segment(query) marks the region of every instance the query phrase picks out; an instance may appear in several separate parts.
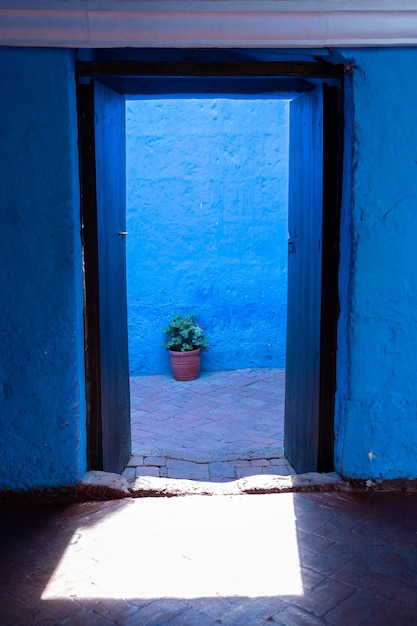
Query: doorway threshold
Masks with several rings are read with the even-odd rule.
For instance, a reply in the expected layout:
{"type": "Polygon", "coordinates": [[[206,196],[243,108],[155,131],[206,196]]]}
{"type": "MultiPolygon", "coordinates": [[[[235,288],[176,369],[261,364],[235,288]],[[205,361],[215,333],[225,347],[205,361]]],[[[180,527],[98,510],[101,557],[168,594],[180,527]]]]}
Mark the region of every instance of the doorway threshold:
{"type": "Polygon", "coordinates": [[[282,476],[278,474],[274,475],[264,475],[260,474],[248,476],[235,480],[221,483],[198,481],[186,479],[175,479],[151,477],[140,477],[135,479],[129,488],[132,497],[157,496],[163,496],[167,497],[193,495],[223,495],[227,496],[251,494],[272,494],[288,492],[313,491],[332,491],[341,490],[345,485],[345,481],[336,473],[321,474],[317,473],[282,476]]]}
{"type": "Polygon", "coordinates": [[[173,497],[197,495],[218,496],[237,496],[259,494],[274,494],[290,492],[324,492],[345,491],[350,488],[349,483],[336,473],[318,473],[314,472],[296,475],[283,476],[278,474],[272,475],[253,475],[226,482],[210,482],[198,480],[164,478],[152,476],[139,476],[132,481],[127,481],[122,475],[96,471],[88,471],[78,486],[79,499],[98,500],[106,500],[130,497],[173,497]]]}
{"type": "Polygon", "coordinates": [[[174,479],[187,479],[196,481],[222,483],[239,480],[254,475],[273,475],[288,476],[297,474],[285,457],[283,449],[278,447],[269,448],[247,451],[243,454],[237,453],[225,453],[207,457],[195,456],[179,452],[175,454],[159,450],[155,453],[136,456],[132,456],[122,475],[131,483],[141,477],[150,477],[174,479]]]}

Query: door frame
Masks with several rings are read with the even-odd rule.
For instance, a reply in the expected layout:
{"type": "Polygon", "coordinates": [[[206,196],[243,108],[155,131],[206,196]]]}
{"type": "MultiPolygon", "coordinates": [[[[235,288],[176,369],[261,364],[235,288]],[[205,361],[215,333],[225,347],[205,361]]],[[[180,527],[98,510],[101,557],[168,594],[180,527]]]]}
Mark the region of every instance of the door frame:
{"type": "Polygon", "coordinates": [[[126,203],[125,198],[125,104],[124,97],[107,88],[98,81],[91,80],[77,87],[78,105],[80,185],[81,195],[80,201],[84,276],[84,328],[87,423],[87,466],[89,470],[100,470],[121,473],[131,457],[131,431],[127,320],[127,307],[125,234],[126,203]]]}
{"type": "MultiPolygon", "coordinates": [[[[103,59],[76,62],[76,73],[79,95],[82,84],[97,80],[119,93],[131,96],[153,93],[185,93],[196,94],[210,82],[214,93],[242,93],[230,87],[231,79],[245,85],[243,93],[261,94],[272,92],[291,97],[309,90],[317,83],[333,86],[332,95],[326,102],[324,133],[325,143],[323,186],[323,252],[319,400],[319,442],[317,471],[333,471],[334,415],[336,380],[337,326],[339,314],[338,280],[343,141],[343,78],[345,69],[343,65],[319,61],[290,61],[235,60],[244,50],[233,54],[226,50],[223,55],[217,51],[217,60],[208,62],[203,57],[211,51],[200,51],[198,61],[192,51],[182,51],[184,59],[177,61],[145,61],[132,59],[132,50],[124,60],[122,52],[111,58],[112,52],[105,51],[103,59]]],[[[90,469],[102,469],[100,456],[97,452],[97,441],[103,437],[100,399],[97,390],[101,387],[100,348],[93,322],[99,315],[98,292],[98,264],[93,253],[90,261],[85,262],[85,333],[88,465],[90,469]]],[[[79,124],[81,163],[80,167],[81,187],[81,206],[90,201],[94,213],[96,180],[92,165],[91,142],[90,131],[80,118],[79,124]]],[[[83,235],[84,252],[89,243],[83,235]]],[[[97,213],[91,217],[93,224],[97,217],[97,213]]],[[[82,208],[82,225],[85,218],[82,208]]]]}
{"type": "Polygon", "coordinates": [[[99,470],[103,469],[102,437],[101,354],[99,316],[99,292],[98,263],[96,170],[95,163],[95,145],[93,124],[94,116],[94,108],[91,85],[85,83],[77,86],[77,94],[79,146],[80,198],[81,238],[82,242],[83,260],[84,295],[84,353],[86,396],[87,462],[88,470],[99,470]]]}

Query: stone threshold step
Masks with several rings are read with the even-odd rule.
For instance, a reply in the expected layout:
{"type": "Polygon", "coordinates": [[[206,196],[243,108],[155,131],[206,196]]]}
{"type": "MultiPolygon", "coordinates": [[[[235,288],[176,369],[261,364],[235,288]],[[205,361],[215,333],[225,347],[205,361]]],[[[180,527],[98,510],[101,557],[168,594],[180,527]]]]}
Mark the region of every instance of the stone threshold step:
{"type": "Polygon", "coordinates": [[[250,476],[226,483],[203,482],[186,479],[175,479],[151,477],[139,477],[132,483],[119,474],[97,471],[88,471],[77,485],[53,489],[43,489],[16,492],[7,490],[0,492],[0,502],[40,503],[102,501],[126,498],[151,497],[165,497],[199,495],[223,495],[276,494],[288,492],[300,493],[317,492],[396,492],[406,494],[417,493],[417,479],[396,479],[380,481],[356,479],[348,480],[335,473],[310,473],[286,476],[272,475],[262,475],[250,476]]]}

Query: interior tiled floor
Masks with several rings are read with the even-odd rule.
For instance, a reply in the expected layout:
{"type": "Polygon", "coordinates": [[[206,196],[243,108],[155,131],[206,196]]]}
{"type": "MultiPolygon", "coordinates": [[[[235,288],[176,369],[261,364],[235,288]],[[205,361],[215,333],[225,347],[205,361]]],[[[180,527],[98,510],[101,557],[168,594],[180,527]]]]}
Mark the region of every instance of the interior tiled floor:
{"type": "Polygon", "coordinates": [[[222,482],[256,474],[272,474],[287,475],[295,472],[284,457],[283,443],[285,394],[285,370],[274,368],[249,368],[237,370],[216,372],[202,372],[199,378],[193,381],[183,382],[175,381],[170,375],[160,375],[131,378],[132,458],[124,474],[129,479],[145,475],[222,482]]]}
{"type": "Polygon", "coordinates": [[[104,502],[76,502],[69,504],[0,504],[0,624],[7,626],[214,626],[218,624],[225,626],[411,626],[416,624],[417,564],[416,528],[417,493],[282,493],[265,495],[159,498],[128,498],[104,502]]]}

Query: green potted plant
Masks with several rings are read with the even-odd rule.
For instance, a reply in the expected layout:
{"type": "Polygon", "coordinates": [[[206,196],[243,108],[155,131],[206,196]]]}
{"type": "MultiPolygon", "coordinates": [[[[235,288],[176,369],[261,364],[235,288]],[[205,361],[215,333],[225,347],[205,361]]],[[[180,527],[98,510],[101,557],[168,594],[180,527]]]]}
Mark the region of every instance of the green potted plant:
{"type": "Polygon", "coordinates": [[[163,331],[166,337],[162,344],[169,352],[171,366],[174,379],[179,380],[193,380],[199,377],[200,370],[200,358],[201,352],[206,350],[209,345],[208,341],[204,334],[204,330],[199,326],[193,314],[177,314],[173,315],[172,319],[163,331]]]}

